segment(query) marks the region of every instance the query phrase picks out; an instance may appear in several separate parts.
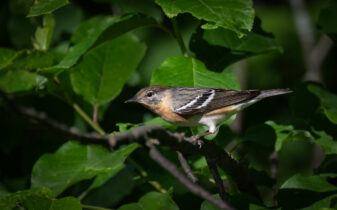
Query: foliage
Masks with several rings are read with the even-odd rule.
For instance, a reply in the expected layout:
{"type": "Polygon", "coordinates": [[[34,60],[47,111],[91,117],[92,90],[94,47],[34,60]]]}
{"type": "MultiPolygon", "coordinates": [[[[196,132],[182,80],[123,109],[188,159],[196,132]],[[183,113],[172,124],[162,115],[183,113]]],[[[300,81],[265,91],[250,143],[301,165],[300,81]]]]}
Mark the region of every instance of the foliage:
{"type": "MultiPolygon", "coordinates": [[[[96,132],[109,135],[126,132],[142,125],[159,124],[173,132],[183,132],[188,135],[206,130],[202,127],[190,129],[173,125],[164,121],[138,105],[124,105],[124,101],[132,96],[141,88],[147,85],[159,85],[209,87],[236,89],[264,89],[290,87],[294,93],[265,100],[247,109],[237,122],[231,125],[235,117],[220,125],[218,133],[209,137],[243,165],[247,165],[249,175],[258,189],[260,198],[239,191],[231,177],[220,170],[220,174],[225,184],[229,203],[237,209],[332,209],[337,207],[337,124],[336,47],[334,43],[320,66],[321,83],[301,82],[307,67],[305,62],[313,58],[304,58],[306,53],[301,54],[301,46],[292,24],[293,15],[287,4],[264,1],[260,3],[249,0],[223,1],[161,0],[131,1],[115,0],[74,1],[62,0],[10,0],[3,3],[0,8],[0,86],[18,105],[32,107],[71,128],[75,127],[83,133],[96,132]]],[[[0,124],[2,129],[0,145],[0,209],[90,209],[111,208],[124,210],[133,209],[218,209],[214,205],[196,196],[149,158],[146,149],[135,143],[123,146],[114,151],[92,144],[84,145],[74,141],[34,120],[23,118],[12,112],[6,101],[0,100],[0,124]]],[[[327,36],[336,43],[336,0],[322,1],[311,1],[307,4],[315,37],[327,36]]],[[[203,156],[188,156],[188,161],[201,186],[219,198],[217,188],[203,156]]],[[[175,150],[160,146],[161,152],[178,166],[175,150]]]]}

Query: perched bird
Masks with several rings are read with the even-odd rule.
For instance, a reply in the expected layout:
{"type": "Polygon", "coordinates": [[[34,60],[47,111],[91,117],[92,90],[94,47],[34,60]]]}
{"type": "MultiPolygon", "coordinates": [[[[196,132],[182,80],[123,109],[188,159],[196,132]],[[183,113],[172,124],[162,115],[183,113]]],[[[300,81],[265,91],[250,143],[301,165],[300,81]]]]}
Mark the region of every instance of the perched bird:
{"type": "Polygon", "coordinates": [[[161,116],[165,120],[173,124],[181,126],[198,126],[203,125],[209,128],[208,132],[196,135],[195,138],[197,139],[203,136],[217,132],[217,125],[231,117],[232,115],[253,104],[267,97],[285,94],[292,92],[290,89],[255,90],[245,90],[241,91],[235,90],[216,88],[186,87],[176,87],[155,85],[141,89],[134,97],[124,102],[126,103],[133,102],[139,103],[161,116]]]}

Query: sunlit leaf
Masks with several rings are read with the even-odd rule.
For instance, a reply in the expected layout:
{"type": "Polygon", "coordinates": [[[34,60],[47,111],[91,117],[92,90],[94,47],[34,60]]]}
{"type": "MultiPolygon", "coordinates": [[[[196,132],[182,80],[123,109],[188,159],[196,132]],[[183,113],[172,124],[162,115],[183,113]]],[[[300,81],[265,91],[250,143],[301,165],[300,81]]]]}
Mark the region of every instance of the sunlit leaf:
{"type": "Polygon", "coordinates": [[[323,131],[314,131],[314,134],[318,135],[319,137],[312,142],[314,142],[320,147],[321,147],[324,152],[326,155],[337,154],[337,141],[334,141],[332,137],[325,132],[323,131]]]}
{"type": "Polygon", "coordinates": [[[70,3],[69,2],[68,0],[35,0],[29,12],[28,17],[37,16],[44,14],[49,14],[55,10],[56,10],[70,3]]]}
{"type": "Polygon", "coordinates": [[[132,144],[120,149],[120,152],[116,151],[111,153],[106,149],[102,147],[94,145],[89,145],[85,146],[75,142],[68,142],[62,146],[53,154],[46,154],[39,158],[39,159],[35,164],[32,171],[31,184],[32,187],[46,187],[52,190],[56,197],[57,196],[70,186],[80,181],[97,177],[90,188],[92,189],[101,185],[109,178],[107,174],[111,177],[115,173],[119,171],[125,159],[133,150],[137,148],[137,145],[132,144]],[[103,178],[99,176],[101,174],[103,178]]]}
{"type": "Polygon", "coordinates": [[[12,69],[17,69],[28,70],[39,71],[43,69],[52,65],[53,65],[54,61],[54,57],[52,53],[48,52],[36,51],[25,51],[25,52],[15,59],[15,61],[7,68],[12,69]]]}
{"type": "Polygon", "coordinates": [[[46,82],[47,82],[47,78],[38,74],[24,71],[9,71],[5,72],[0,72],[0,88],[9,93],[25,91],[31,90],[34,88],[39,89],[43,89],[46,82]]]}
{"type": "Polygon", "coordinates": [[[71,79],[75,92],[84,97],[84,99],[93,105],[102,105],[108,102],[114,98],[119,94],[130,75],[135,69],[145,54],[146,46],[130,35],[124,35],[107,42],[97,47],[90,51],[84,56],[83,60],[75,69],[71,75],[71,79]]]}
{"type": "Polygon", "coordinates": [[[16,51],[12,49],[6,48],[0,48],[0,70],[5,68],[11,64],[19,55],[23,53],[23,51],[16,51]]]}
{"type": "MultiPolygon", "coordinates": [[[[201,205],[200,210],[219,210],[221,209],[208,201],[203,201],[201,205]]],[[[219,195],[215,195],[216,198],[220,199],[220,196],[219,195]]]]}
{"type": "Polygon", "coordinates": [[[218,1],[206,0],[156,0],[156,3],[160,5],[165,13],[168,17],[172,18],[176,16],[180,13],[189,13],[198,19],[200,19],[210,22],[202,27],[208,29],[213,29],[219,27],[231,30],[237,33],[239,36],[243,36],[246,32],[250,31],[253,25],[254,13],[253,4],[251,0],[239,0],[235,1],[227,0],[218,1]]]}
{"type": "Polygon", "coordinates": [[[156,24],[155,20],[151,18],[144,15],[127,15],[122,17],[116,16],[97,16],[93,18],[88,20],[81,24],[73,35],[71,41],[74,45],[70,48],[68,52],[62,60],[56,65],[52,67],[48,68],[48,70],[59,69],[65,69],[73,66],[84,53],[93,46],[101,43],[107,40],[113,39],[129,31],[139,27],[150,26],[156,24]]]}
{"type": "Polygon", "coordinates": [[[196,59],[182,56],[178,56],[174,57],[171,57],[165,60],[159,68],[154,71],[152,76],[151,83],[153,85],[165,85],[181,87],[211,87],[233,89],[239,89],[239,85],[237,80],[234,74],[230,72],[217,73],[208,70],[203,63],[196,59]]]}
{"type": "Polygon", "coordinates": [[[321,177],[316,175],[312,176],[306,176],[298,174],[288,179],[280,188],[281,189],[295,189],[308,190],[318,192],[320,192],[337,191],[337,187],[331,184],[321,177]]]}
{"type": "Polygon", "coordinates": [[[35,37],[33,40],[33,45],[35,49],[45,51],[49,48],[53,34],[55,23],[55,21],[52,15],[44,15],[43,20],[42,27],[38,27],[35,32],[35,37]]]}
{"type": "Polygon", "coordinates": [[[45,188],[34,188],[36,189],[25,190],[16,192],[8,195],[0,200],[0,209],[4,210],[8,210],[15,209],[19,206],[23,209],[33,210],[37,209],[60,210],[78,210],[82,209],[81,205],[78,199],[71,197],[65,197],[58,199],[53,198],[53,193],[49,189],[45,188]]]}
{"type": "Polygon", "coordinates": [[[315,96],[319,98],[321,105],[322,108],[326,116],[332,123],[337,124],[337,95],[333,94],[330,92],[317,85],[309,85],[308,88],[308,90],[314,94],[315,96]]]}
{"type": "Polygon", "coordinates": [[[281,125],[274,123],[276,122],[271,121],[267,121],[266,124],[272,127],[274,130],[276,134],[275,151],[280,151],[282,146],[282,145],[287,138],[290,132],[294,130],[293,126],[289,125],[281,125]]]}
{"type": "Polygon", "coordinates": [[[209,69],[219,71],[223,70],[227,66],[244,58],[265,53],[274,52],[282,52],[281,46],[277,44],[272,34],[267,33],[261,29],[261,20],[256,18],[253,29],[252,31],[242,38],[238,38],[236,34],[231,30],[220,28],[212,30],[203,30],[199,29],[193,34],[189,45],[191,50],[194,52],[197,58],[204,62],[209,69]]]}
{"type": "MultiPolygon", "coordinates": [[[[116,165],[114,169],[106,173],[101,174],[96,177],[90,187],[85,191],[88,192],[102,185],[114,175],[124,167],[124,164],[118,164],[120,165],[116,165]]],[[[128,146],[122,147],[116,151],[114,152],[114,156],[117,157],[119,157],[123,162],[137,147],[138,149],[138,145],[136,144],[131,144],[128,146]]]]}

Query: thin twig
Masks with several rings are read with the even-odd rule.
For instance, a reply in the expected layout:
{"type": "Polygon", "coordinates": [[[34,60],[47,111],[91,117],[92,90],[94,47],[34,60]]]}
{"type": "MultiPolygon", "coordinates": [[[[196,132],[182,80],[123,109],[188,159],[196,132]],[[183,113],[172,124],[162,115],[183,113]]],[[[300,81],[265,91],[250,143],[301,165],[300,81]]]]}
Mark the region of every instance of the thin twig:
{"type": "Polygon", "coordinates": [[[79,105],[75,104],[73,104],[73,107],[76,112],[89,124],[92,128],[100,134],[103,135],[105,134],[104,130],[96,123],[92,121],[90,117],[85,113],[79,105]]]}
{"type": "Polygon", "coordinates": [[[108,139],[113,137],[107,136],[101,135],[97,133],[83,133],[79,130],[76,128],[70,128],[66,125],[58,122],[48,117],[45,113],[39,112],[32,108],[23,107],[21,106],[17,106],[7,95],[4,91],[0,90],[0,94],[1,98],[5,101],[14,112],[27,118],[35,120],[48,127],[58,131],[65,135],[69,136],[68,137],[80,140],[84,142],[101,144],[107,147],[108,143],[108,139]]]}
{"type": "Polygon", "coordinates": [[[208,167],[214,179],[219,192],[220,198],[224,201],[226,201],[226,196],[227,198],[226,192],[224,187],[223,182],[220,176],[216,166],[215,161],[206,156],[206,160],[208,165],[208,167]]]}
{"type": "Polygon", "coordinates": [[[189,179],[194,183],[197,183],[198,181],[197,177],[194,175],[184,156],[181,152],[177,151],[178,158],[182,167],[184,170],[189,179]]]}
{"type": "Polygon", "coordinates": [[[97,124],[98,122],[98,105],[95,105],[93,111],[93,117],[92,121],[97,124]]]}
{"type": "Polygon", "coordinates": [[[233,208],[228,204],[216,198],[211,194],[198,185],[192,182],[179,171],[177,167],[160,154],[160,152],[151,144],[147,144],[150,150],[149,153],[150,157],[162,167],[166,170],[185,186],[192,192],[202,198],[209,201],[210,202],[222,209],[227,209],[232,210],[233,208]]]}
{"type": "Polygon", "coordinates": [[[112,210],[114,209],[108,208],[106,208],[97,206],[89,205],[81,204],[81,205],[83,208],[84,209],[101,210],[112,210]]]}

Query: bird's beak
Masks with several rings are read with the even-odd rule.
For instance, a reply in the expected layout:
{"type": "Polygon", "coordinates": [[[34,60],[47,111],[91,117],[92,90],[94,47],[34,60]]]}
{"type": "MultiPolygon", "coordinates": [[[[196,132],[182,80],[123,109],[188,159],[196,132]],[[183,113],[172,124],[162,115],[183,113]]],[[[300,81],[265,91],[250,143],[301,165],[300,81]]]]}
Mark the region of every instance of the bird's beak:
{"type": "Polygon", "coordinates": [[[135,97],[132,98],[127,100],[123,103],[127,103],[138,102],[137,98],[135,97]]]}

